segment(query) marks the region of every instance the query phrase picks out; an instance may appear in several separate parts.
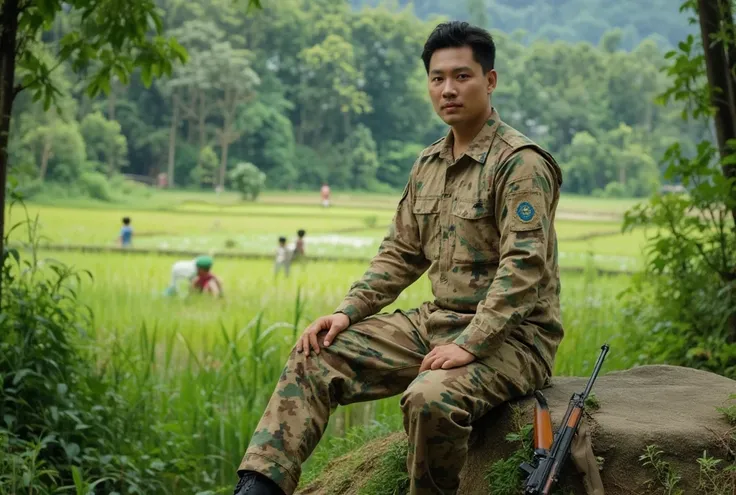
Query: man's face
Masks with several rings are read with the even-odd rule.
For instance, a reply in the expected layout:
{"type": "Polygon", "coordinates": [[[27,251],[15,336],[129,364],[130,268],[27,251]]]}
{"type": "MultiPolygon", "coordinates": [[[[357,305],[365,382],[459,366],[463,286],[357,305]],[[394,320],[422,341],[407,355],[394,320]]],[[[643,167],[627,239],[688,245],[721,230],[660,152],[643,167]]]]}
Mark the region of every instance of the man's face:
{"type": "Polygon", "coordinates": [[[441,49],[434,52],[430,60],[428,79],[428,86],[431,99],[435,110],[445,123],[451,126],[474,121],[486,115],[490,109],[490,96],[495,88],[497,76],[495,70],[484,73],[480,64],[474,60],[471,46],[441,49]]]}

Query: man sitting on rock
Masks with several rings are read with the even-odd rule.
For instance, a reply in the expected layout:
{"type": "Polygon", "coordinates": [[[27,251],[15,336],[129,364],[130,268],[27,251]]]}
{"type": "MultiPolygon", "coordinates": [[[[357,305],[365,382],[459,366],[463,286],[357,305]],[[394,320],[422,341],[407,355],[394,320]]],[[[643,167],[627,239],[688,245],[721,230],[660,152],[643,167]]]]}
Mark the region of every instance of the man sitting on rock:
{"type": "Polygon", "coordinates": [[[305,331],[296,344],[241,463],[235,495],[292,494],[298,485],[302,465],[323,436],[331,412],[342,405],[403,394],[400,403],[409,440],[408,468],[411,494],[456,494],[460,471],[466,461],[471,423],[502,403],[548,385],[557,348],[563,336],[559,302],[560,284],[554,223],[562,173],[552,156],[503,121],[489,100],[497,81],[494,43],[488,31],[454,21],[437,26],[426,42],[422,56],[428,76],[428,89],[435,111],[450,128],[448,134],[424,150],[414,164],[387,236],[362,279],[356,282],[334,314],[319,317],[305,331]],[[427,271],[435,298],[416,309],[379,314],[380,310],[395,301],[399,294],[427,271]]]}

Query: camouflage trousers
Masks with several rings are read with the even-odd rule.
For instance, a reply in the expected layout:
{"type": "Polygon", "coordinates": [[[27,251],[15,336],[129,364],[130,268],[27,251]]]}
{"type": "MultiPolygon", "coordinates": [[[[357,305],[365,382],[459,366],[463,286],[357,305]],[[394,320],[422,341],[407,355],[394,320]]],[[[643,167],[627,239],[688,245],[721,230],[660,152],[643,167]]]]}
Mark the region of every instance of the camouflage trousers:
{"type": "Polygon", "coordinates": [[[528,394],[548,383],[549,372],[543,360],[527,346],[510,337],[492,357],[455,369],[418,372],[423,357],[436,346],[451,343],[468,324],[474,315],[446,311],[428,303],[415,310],[376,315],[352,325],[338,336],[330,346],[308,357],[293,350],[272,396],[250,442],[239,469],[257,471],[271,478],[289,495],[296,490],[301,472],[301,465],[313,451],[324,432],[330,415],[338,406],[403,394],[400,402],[409,443],[408,467],[411,494],[453,494],[457,492],[460,472],[466,460],[471,423],[496,406],[512,398],[528,394]]]}

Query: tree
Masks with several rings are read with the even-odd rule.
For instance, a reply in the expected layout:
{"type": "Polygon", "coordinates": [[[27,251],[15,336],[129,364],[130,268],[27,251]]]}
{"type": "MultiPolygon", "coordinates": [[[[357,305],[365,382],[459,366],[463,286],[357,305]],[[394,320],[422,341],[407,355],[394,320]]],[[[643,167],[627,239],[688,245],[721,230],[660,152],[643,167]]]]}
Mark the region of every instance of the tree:
{"type": "MultiPolygon", "coordinates": [[[[714,111],[713,117],[715,124],[718,148],[723,174],[731,183],[732,191],[731,198],[735,200],[730,209],[732,217],[736,224],[736,157],[732,156],[736,150],[736,76],[732,69],[736,63],[736,32],[730,0],[697,0],[697,9],[700,25],[710,100],[714,111]]],[[[736,271],[732,274],[736,279],[736,271]]],[[[691,5],[691,1],[684,4],[691,5]]]]}
{"type": "Polygon", "coordinates": [[[95,163],[96,168],[110,177],[119,172],[119,168],[123,168],[127,163],[127,140],[121,132],[121,125],[116,121],[107,120],[100,112],[95,112],[84,117],[80,124],[80,129],[87,149],[87,159],[95,163]],[[109,168],[112,163],[115,168],[109,168]]]}
{"type": "Polygon", "coordinates": [[[648,227],[651,233],[646,248],[648,259],[645,273],[635,279],[628,301],[632,318],[652,327],[640,340],[628,339],[637,355],[649,360],[656,360],[706,369],[736,378],[736,240],[736,135],[736,115],[733,97],[734,75],[730,69],[736,62],[736,33],[729,2],[722,0],[711,2],[687,0],[681,10],[691,11],[698,17],[701,30],[700,40],[691,35],[666,56],[672,61],[666,71],[672,78],[672,85],[661,95],[660,103],[667,104],[673,100],[685,103],[683,118],[702,119],[716,123],[716,144],[705,138],[698,143],[694,153],[687,153],[677,141],[665,152],[666,178],[680,182],[687,190],[687,194],[654,195],[648,203],[638,205],[626,214],[624,228],[629,231],[639,227],[648,227]]]}
{"type": "Polygon", "coordinates": [[[213,45],[220,43],[226,36],[225,32],[213,22],[199,19],[187,21],[173,33],[188,51],[190,59],[186,65],[178,67],[170,79],[161,84],[164,93],[172,99],[173,113],[170,130],[169,155],[169,174],[173,177],[176,145],[175,136],[179,126],[180,112],[183,112],[183,118],[188,120],[189,141],[193,143],[195,133],[199,152],[208,144],[207,122],[217,105],[216,96],[218,88],[212,78],[214,74],[209,60],[213,55],[213,45]]]}
{"type": "Polygon", "coordinates": [[[22,146],[31,151],[35,161],[38,165],[38,179],[43,182],[47,177],[63,184],[70,184],[77,180],[82,175],[88,157],[85,148],[85,142],[76,122],[74,121],[67,123],[57,120],[49,124],[36,127],[24,135],[20,142],[22,146]]]}
{"type": "MultiPolygon", "coordinates": [[[[7,180],[8,158],[8,143],[13,103],[18,94],[25,89],[31,91],[35,100],[43,99],[44,107],[48,109],[59,92],[50,75],[61,62],[69,61],[75,70],[93,68],[93,73],[88,81],[87,90],[91,96],[103,91],[109,94],[111,77],[113,73],[126,84],[135,69],[140,67],[143,80],[150,84],[152,77],[170,73],[173,63],[186,60],[186,53],[176,41],[162,37],[162,22],[154,2],[150,0],[134,0],[123,2],[111,0],[49,0],[42,2],[27,0],[5,0],[0,7],[0,158],[0,203],[4,205],[7,180]],[[74,27],[57,43],[56,66],[38,55],[39,39],[44,29],[52,24],[63,8],[74,20],[74,27]]],[[[0,251],[4,252],[4,208],[0,220],[0,251]]]]}
{"type": "Polygon", "coordinates": [[[372,137],[370,129],[360,123],[353,131],[343,144],[344,149],[345,165],[348,169],[352,180],[349,185],[353,188],[358,190],[363,189],[371,189],[375,188],[376,182],[376,173],[379,167],[376,144],[372,137]]]}
{"type": "Polygon", "coordinates": [[[211,146],[206,146],[201,149],[198,156],[197,165],[191,170],[190,177],[191,182],[199,187],[206,186],[214,186],[216,183],[217,156],[211,146]]]}
{"type": "Polygon", "coordinates": [[[244,199],[255,201],[263,187],[267,176],[251,163],[245,162],[236,164],[235,168],[228,173],[228,178],[234,189],[240,192],[244,199]]]}
{"type": "Polygon", "coordinates": [[[351,118],[353,114],[359,115],[372,110],[368,96],[360,87],[360,82],[364,77],[355,66],[355,51],[353,45],[337,34],[330,34],[320,43],[302,51],[301,64],[300,104],[302,109],[297,130],[297,141],[301,144],[315,140],[317,136],[326,135],[328,140],[340,140],[340,133],[350,134],[351,118]]]}
{"type": "Polygon", "coordinates": [[[227,168],[228,150],[229,146],[242,135],[242,130],[235,127],[236,115],[242,104],[252,100],[255,95],[255,88],[261,81],[251,66],[249,50],[235,50],[229,42],[214,45],[207,60],[210,77],[220,90],[220,97],[216,100],[222,121],[222,125],[217,132],[221,149],[221,160],[219,178],[219,185],[224,188],[227,168]]]}
{"type": "Polygon", "coordinates": [[[473,24],[486,28],[488,24],[487,7],[486,0],[466,0],[466,8],[468,17],[473,24]]]}

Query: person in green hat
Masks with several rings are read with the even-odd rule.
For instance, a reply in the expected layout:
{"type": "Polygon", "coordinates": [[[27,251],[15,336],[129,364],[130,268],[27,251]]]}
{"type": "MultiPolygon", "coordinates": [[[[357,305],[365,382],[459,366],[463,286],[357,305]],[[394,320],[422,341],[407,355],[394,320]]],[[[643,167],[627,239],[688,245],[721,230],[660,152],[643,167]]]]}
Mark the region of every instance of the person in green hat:
{"type": "Polygon", "coordinates": [[[197,272],[196,276],[192,282],[192,291],[196,293],[207,293],[217,297],[223,297],[222,285],[220,281],[215,275],[210,272],[213,264],[213,259],[209,256],[199,256],[195,261],[197,272]]]}

